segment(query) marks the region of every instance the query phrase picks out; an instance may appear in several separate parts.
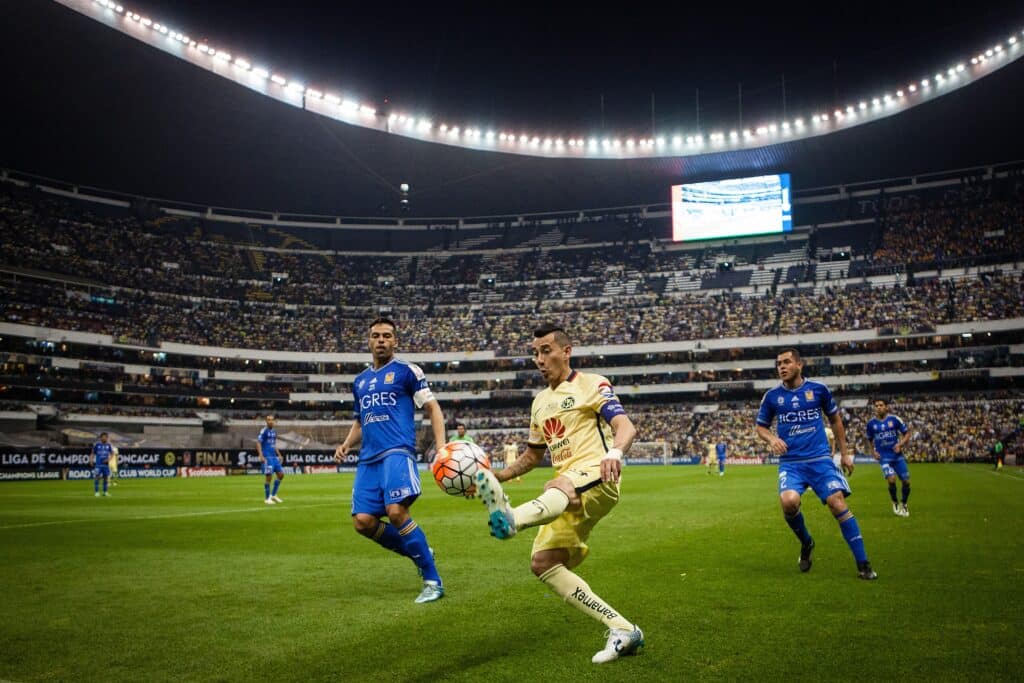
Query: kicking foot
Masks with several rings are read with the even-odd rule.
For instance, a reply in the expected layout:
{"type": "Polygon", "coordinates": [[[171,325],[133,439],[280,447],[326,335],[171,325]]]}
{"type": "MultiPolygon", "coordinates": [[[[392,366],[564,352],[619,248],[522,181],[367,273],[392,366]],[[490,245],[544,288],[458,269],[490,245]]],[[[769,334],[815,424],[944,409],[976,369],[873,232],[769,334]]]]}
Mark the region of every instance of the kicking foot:
{"type": "Polygon", "coordinates": [[[621,629],[610,629],[607,633],[607,641],[605,647],[592,657],[592,662],[598,664],[606,663],[624,656],[636,654],[645,644],[643,632],[636,626],[632,631],[621,629]]]}
{"type": "Polygon", "coordinates": [[[491,471],[482,468],[476,475],[476,484],[477,492],[487,509],[489,518],[488,522],[493,536],[502,540],[510,538],[517,532],[511,507],[500,483],[491,471]]]}
{"type": "Polygon", "coordinates": [[[865,580],[876,580],[878,577],[871,567],[870,562],[858,563],[858,578],[865,580]]]}
{"type": "Polygon", "coordinates": [[[420,604],[435,601],[441,599],[444,595],[444,588],[439,584],[432,581],[424,581],[424,585],[421,592],[414,602],[420,604]]]}
{"type": "Polygon", "coordinates": [[[268,505],[272,505],[276,504],[272,497],[270,498],[265,499],[264,503],[268,505]]]}
{"type": "Polygon", "coordinates": [[[283,503],[284,501],[276,495],[272,495],[274,496],[271,496],[271,500],[276,504],[283,503]]]}
{"type": "Polygon", "coordinates": [[[798,563],[800,571],[806,573],[811,569],[812,563],[812,555],[815,545],[813,538],[808,545],[802,545],[798,563]]]}

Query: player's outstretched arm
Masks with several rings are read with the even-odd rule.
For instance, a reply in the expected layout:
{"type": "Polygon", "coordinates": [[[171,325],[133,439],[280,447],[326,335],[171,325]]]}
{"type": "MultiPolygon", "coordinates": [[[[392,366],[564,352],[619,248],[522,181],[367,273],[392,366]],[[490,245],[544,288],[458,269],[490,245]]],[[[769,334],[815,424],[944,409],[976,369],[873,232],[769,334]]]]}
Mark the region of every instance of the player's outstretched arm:
{"type": "Polygon", "coordinates": [[[848,475],[852,475],[854,468],[854,464],[852,456],[850,453],[846,437],[845,428],[839,411],[829,417],[835,437],[840,449],[841,457],[840,462],[842,470],[848,475]]]}
{"type": "Polygon", "coordinates": [[[601,479],[606,482],[618,482],[621,476],[622,458],[629,450],[636,435],[636,429],[629,417],[624,414],[614,416],[610,423],[614,432],[613,445],[601,460],[601,479]]]}
{"type": "Polygon", "coordinates": [[[446,437],[445,422],[443,412],[437,400],[429,400],[423,405],[423,409],[430,420],[436,448],[440,449],[446,442],[446,437]]]}
{"type": "Polygon", "coordinates": [[[495,470],[494,474],[499,481],[504,482],[519,477],[535,468],[543,458],[546,449],[533,446],[528,444],[525,451],[517,457],[513,464],[500,470],[495,470]]]}
{"type": "Polygon", "coordinates": [[[776,455],[783,455],[787,452],[788,447],[784,441],[765,427],[761,425],[756,425],[756,433],[760,439],[769,445],[771,451],[776,455]]]}
{"type": "Polygon", "coordinates": [[[348,434],[342,443],[336,449],[334,460],[339,463],[343,462],[346,455],[353,447],[361,442],[361,424],[358,418],[355,418],[348,434]]]}

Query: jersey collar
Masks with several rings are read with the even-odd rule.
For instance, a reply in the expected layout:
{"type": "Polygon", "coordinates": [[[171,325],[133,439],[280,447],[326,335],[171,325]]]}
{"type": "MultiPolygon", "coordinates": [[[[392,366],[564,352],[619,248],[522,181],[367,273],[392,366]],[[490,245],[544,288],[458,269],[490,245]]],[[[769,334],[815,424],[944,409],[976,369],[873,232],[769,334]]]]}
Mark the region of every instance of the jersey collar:
{"type": "Polygon", "coordinates": [[[791,392],[795,392],[799,390],[806,384],[808,380],[802,377],[802,381],[801,384],[791,389],[785,386],[781,381],[779,386],[785,390],[791,392]]]}

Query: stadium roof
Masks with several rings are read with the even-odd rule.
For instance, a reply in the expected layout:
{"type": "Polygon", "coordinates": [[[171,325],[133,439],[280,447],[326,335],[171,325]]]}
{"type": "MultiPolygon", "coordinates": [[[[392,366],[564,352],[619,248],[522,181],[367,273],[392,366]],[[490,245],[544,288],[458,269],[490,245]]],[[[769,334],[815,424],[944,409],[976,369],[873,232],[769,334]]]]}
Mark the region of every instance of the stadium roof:
{"type": "Polygon", "coordinates": [[[260,208],[293,212],[356,215],[396,215],[401,183],[409,184],[412,215],[483,215],[666,202],[670,183],[772,171],[791,171],[796,189],[985,164],[1024,158],[1024,138],[1015,119],[1014,102],[1024,101],[1024,66],[1018,61],[961,90],[895,116],[824,136],[746,150],[682,157],[621,160],[547,159],[447,147],[351,126],[267,98],[144,45],[54,3],[18,3],[10,9],[1,48],[8,64],[19,65],[9,76],[8,126],[3,127],[0,165],[90,185],[208,205],[260,208]]]}

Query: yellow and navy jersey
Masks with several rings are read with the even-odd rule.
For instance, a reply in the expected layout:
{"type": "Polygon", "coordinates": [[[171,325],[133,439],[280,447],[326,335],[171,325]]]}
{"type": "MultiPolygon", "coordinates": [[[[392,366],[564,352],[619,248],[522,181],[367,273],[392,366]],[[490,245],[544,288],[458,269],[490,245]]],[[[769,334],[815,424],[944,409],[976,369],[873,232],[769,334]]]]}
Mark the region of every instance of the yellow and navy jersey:
{"type": "Polygon", "coordinates": [[[531,420],[528,446],[538,449],[547,448],[551,454],[552,464],[559,473],[571,467],[598,464],[614,442],[610,423],[614,416],[626,414],[609,381],[603,376],[573,370],[565,380],[554,389],[547,387],[537,394],[531,408],[531,420]]]}

